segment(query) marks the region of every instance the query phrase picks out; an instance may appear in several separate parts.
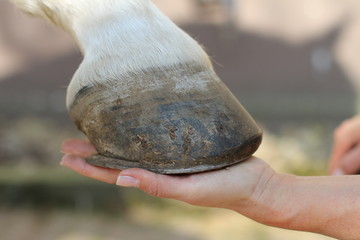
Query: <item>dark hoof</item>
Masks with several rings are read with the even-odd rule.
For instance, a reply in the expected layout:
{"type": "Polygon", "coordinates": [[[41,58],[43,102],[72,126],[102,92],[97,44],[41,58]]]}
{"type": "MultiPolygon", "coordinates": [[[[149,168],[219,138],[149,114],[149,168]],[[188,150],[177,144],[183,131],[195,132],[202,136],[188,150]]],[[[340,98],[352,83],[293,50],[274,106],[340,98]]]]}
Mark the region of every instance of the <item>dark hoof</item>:
{"type": "MultiPolygon", "coordinates": [[[[133,167],[146,169],[157,173],[172,174],[191,173],[200,172],[222,168],[242,161],[250,157],[257,149],[261,142],[262,132],[255,122],[220,80],[216,79],[208,85],[206,90],[191,89],[185,92],[174,92],[171,84],[163,86],[159,89],[146,91],[142,94],[135,92],[129,97],[123,97],[112,90],[112,86],[98,85],[87,88],[78,95],[70,110],[71,115],[80,130],[84,132],[97,149],[100,155],[89,157],[86,162],[99,166],[118,169],[133,168],[133,167]]],[[[209,74],[209,79],[217,76],[209,74]]]]}
{"type": "Polygon", "coordinates": [[[124,159],[114,158],[107,157],[99,154],[93,155],[87,158],[86,157],[86,162],[96,166],[102,167],[122,170],[130,168],[139,168],[146,169],[153,172],[163,174],[186,174],[202,172],[224,168],[229,166],[240,162],[249,158],[252,154],[255,148],[260,144],[261,140],[261,134],[257,138],[251,139],[248,143],[231,150],[230,150],[222,156],[204,159],[198,159],[198,161],[193,161],[193,166],[187,166],[183,164],[178,164],[178,161],[170,161],[170,164],[154,164],[150,166],[142,165],[142,161],[133,161],[124,159]]]}

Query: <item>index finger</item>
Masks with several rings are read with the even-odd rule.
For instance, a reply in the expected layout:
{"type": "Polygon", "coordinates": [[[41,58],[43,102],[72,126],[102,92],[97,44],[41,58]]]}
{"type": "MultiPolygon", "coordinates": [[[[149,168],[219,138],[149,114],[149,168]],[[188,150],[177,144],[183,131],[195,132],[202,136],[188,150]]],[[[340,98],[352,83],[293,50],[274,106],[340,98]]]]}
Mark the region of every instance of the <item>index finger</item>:
{"type": "Polygon", "coordinates": [[[114,184],[116,181],[118,176],[121,171],[119,170],[99,167],[88,164],[84,159],[79,156],[75,155],[67,154],[62,158],[60,165],[67,167],[80,174],[87,177],[111,184],[114,184]]]}
{"type": "Polygon", "coordinates": [[[341,158],[353,147],[360,142],[360,117],[358,116],[351,119],[345,121],[335,130],[334,135],[334,140],[333,149],[331,154],[331,158],[329,166],[329,171],[330,173],[337,169],[341,168],[341,158]]]}
{"type": "Polygon", "coordinates": [[[73,139],[69,139],[65,141],[64,141],[61,147],[61,150],[63,153],[75,155],[85,158],[97,153],[97,151],[93,145],[88,141],[86,140],[73,139]]]}

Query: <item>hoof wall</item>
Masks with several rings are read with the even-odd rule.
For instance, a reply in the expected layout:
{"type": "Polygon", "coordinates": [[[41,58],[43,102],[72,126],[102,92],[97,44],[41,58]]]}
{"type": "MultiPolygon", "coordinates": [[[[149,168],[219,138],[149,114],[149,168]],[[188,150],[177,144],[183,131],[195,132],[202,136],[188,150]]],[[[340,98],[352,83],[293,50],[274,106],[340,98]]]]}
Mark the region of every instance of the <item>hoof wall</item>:
{"type": "Polygon", "coordinates": [[[251,157],[252,153],[253,153],[255,148],[257,148],[261,141],[262,136],[260,135],[247,143],[246,146],[240,146],[234,149],[229,151],[222,156],[205,159],[198,159],[193,161],[195,165],[191,166],[181,166],[184,164],[179,164],[178,161],[172,161],[171,160],[172,164],[160,164],[162,163],[148,165],[150,164],[139,161],[134,161],[123,159],[104,156],[99,154],[93,155],[85,159],[87,163],[97,166],[102,167],[122,170],[130,168],[140,168],[160,174],[189,174],[221,169],[241,162],[251,157]]]}
{"type": "Polygon", "coordinates": [[[117,81],[87,87],[78,93],[70,108],[70,115],[78,127],[89,139],[96,148],[99,154],[86,159],[88,163],[103,167],[119,169],[132,168],[141,168],[158,173],[169,174],[180,174],[201,172],[223,168],[249,158],[257,149],[260,144],[262,131],[249,114],[213,72],[200,66],[191,68],[182,65],[169,69],[152,69],[139,75],[131,73],[128,77],[132,82],[155,83],[161,84],[148,89],[130,89],[130,95],[122,94],[123,86],[117,81]],[[185,88],[184,81],[201,84],[197,87],[189,87],[185,88]]]}

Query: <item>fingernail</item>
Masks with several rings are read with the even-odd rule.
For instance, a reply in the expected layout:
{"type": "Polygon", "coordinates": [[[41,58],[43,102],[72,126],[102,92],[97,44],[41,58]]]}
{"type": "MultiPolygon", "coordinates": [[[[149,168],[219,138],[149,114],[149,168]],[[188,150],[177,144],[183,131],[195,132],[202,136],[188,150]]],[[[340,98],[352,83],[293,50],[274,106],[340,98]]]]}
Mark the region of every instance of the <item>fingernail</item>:
{"type": "Polygon", "coordinates": [[[76,160],[73,158],[76,156],[69,154],[65,154],[62,158],[60,162],[60,165],[63,166],[67,167],[69,164],[69,162],[76,160]]]}
{"type": "Polygon", "coordinates": [[[345,175],[344,171],[342,169],[338,168],[339,169],[335,169],[332,173],[332,175],[337,176],[341,175],[345,175]]]}
{"type": "Polygon", "coordinates": [[[140,183],[140,181],[139,180],[129,176],[119,176],[117,180],[116,185],[124,187],[138,187],[140,183]]]}
{"type": "Polygon", "coordinates": [[[60,165],[63,166],[65,165],[65,160],[66,162],[65,158],[67,157],[66,153],[65,156],[64,155],[60,162],[60,165]]]}
{"type": "Polygon", "coordinates": [[[62,143],[61,148],[61,152],[64,152],[62,153],[66,152],[66,150],[68,147],[68,142],[66,141],[62,143]]]}

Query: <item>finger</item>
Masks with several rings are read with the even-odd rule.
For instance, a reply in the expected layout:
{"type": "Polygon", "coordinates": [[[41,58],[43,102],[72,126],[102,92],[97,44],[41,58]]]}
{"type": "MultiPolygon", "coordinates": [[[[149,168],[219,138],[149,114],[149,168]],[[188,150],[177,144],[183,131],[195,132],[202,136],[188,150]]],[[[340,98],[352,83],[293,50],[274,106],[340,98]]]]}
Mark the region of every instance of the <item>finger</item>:
{"type": "Polygon", "coordinates": [[[71,139],[67,139],[62,145],[61,150],[63,153],[77,155],[85,158],[94,154],[98,152],[96,150],[95,148],[89,141],[85,140],[71,139]]]}
{"type": "Polygon", "coordinates": [[[195,198],[193,193],[197,191],[195,182],[192,180],[194,179],[193,175],[176,176],[156,174],[142,169],[126,169],[121,172],[117,181],[117,185],[121,186],[130,187],[136,187],[148,194],[155,197],[166,198],[170,198],[180,200],[185,202],[192,203],[196,202],[196,198],[195,198]]]}
{"type": "Polygon", "coordinates": [[[355,174],[359,172],[360,168],[360,146],[358,143],[358,145],[349,151],[341,160],[341,168],[344,172],[346,174],[355,174]]]}
{"type": "Polygon", "coordinates": [[[104,182],[112,184],[115,184],[118,176],[120,172],[120,170],[111,169],[98,167],[88,164],[84,159],[76,155],[66,154],[62,159],[60,164],[71,169],[76,172],[84,176],[98,180],[104,182]]]}
{"type": "Polygon", "coordinates": [[[340,160],[344,155],[348,151],[355,145],[360,141],[360,117],[356,117],[349,120],[344,121],[334,132],[334,143],[329,166],[329,171],[332,172],[336,169],[339,169],[341,164],[340,160]]]}
{"type": "Polygon", "coordinates": [[[334,142],[333,150],[332,151],[330,163],[329,168],[330,172],[341,167],[341,163],[340,159],[353,147],[354,142],[356,142],[355,138],[353,141],[349,136],[348,138],[342,137],[338,137],[334,142]]]}

